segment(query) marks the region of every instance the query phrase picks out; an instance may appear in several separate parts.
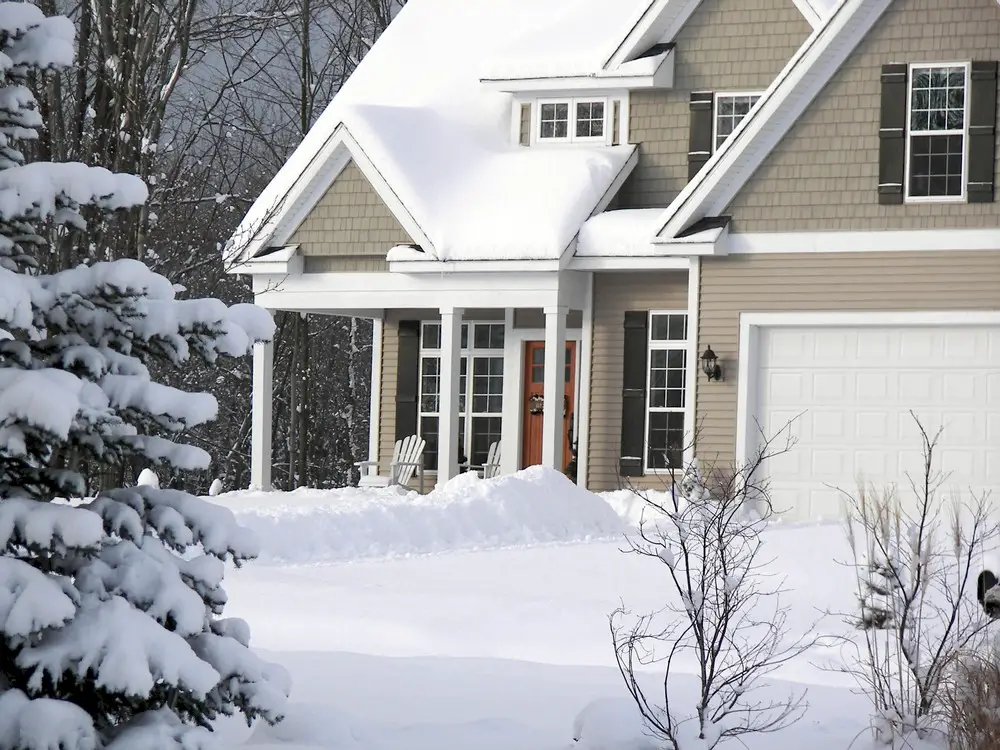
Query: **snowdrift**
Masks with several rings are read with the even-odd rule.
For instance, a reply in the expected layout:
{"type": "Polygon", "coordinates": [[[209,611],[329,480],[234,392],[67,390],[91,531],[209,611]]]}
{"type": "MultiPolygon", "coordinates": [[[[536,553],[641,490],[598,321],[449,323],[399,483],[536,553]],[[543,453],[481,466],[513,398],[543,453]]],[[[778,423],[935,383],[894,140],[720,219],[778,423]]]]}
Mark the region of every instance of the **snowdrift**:
{"type": "Polygon", "coordinates": [[[376,489],[345,488],[333,490],[300,489],[290,492],[237,491],[212,497],[211,501],[232,509],[240,523],[256,532],[261,542],[260,563],[301,564],[336,562],[375,557],[395,557],[448,551],[482,549],[619,537],[627,527],[612,507],[599,496],[581,489],[555,470],[533,467],[515,474],[484,481],[471,472],[459,476],[425,495],[396,488],[376,489]]]}

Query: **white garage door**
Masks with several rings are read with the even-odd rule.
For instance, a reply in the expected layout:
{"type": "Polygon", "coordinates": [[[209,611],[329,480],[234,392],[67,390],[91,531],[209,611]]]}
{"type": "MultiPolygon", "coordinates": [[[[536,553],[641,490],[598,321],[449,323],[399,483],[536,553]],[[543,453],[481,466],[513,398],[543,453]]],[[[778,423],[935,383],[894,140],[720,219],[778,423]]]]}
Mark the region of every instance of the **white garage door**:
{"type": "Polygon", "coordinates": [[[842,512],[842,496],[836,488],[856,492],[859,477],[876,484],[895,483],[902,498],[910,498],[906,473],[919,474],[922,464],[920,439],[909,410],[914,410],[930,433],[943,428],[937,456],[941,470],[952,472],[944,491],[993,488],[993,501],[1000,505],[1000,327],[887,327],[789,328],[758,328],[756,365],[750,393],[752,410],[767,434],[773,434],[794,418],[791,431],[799,441],[790,452],[772,461],[769,472],[776,508],[788,509],[787,520],[838,519],[842,512]]]}

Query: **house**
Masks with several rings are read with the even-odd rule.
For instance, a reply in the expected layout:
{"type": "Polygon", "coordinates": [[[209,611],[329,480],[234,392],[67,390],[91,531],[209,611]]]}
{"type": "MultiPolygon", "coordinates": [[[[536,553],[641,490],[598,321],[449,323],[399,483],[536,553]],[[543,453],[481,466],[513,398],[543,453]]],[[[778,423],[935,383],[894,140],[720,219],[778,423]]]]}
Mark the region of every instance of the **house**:
{"type": "MultiPolygon", "coordinates": [[[[995,203],[997,63],[1000,53],[1000,4],[989,0],[410,0],[248,213],[226,250],[233,272],[252,275],[257,303],[272,309],[361,316],[375,320],[371,454],[387,463],[397,438],[418,432],[427,440],[426,461],[439,482],[455,475],[464,459],[481,463],[491,443],[499,440],[504,472],[538,463],[564,469],[575,455],[575,480],[593,490],[660,484],[669,461],[739,462],[790,420],[798,445],[768,467],[775,500],[797,519],[838,513],[837,486],[853,490],[856,477],[900,481],[921,447],[908,410],[945,431],[939,459],[967,487],[1000,489],[1000,211],[995,203]],[[702,355],[711,348],[717,367],[703,367],[702,355]]],[[[269,486],[271,353],[261,344],[254,356],[253,483],[269,486]]]]}

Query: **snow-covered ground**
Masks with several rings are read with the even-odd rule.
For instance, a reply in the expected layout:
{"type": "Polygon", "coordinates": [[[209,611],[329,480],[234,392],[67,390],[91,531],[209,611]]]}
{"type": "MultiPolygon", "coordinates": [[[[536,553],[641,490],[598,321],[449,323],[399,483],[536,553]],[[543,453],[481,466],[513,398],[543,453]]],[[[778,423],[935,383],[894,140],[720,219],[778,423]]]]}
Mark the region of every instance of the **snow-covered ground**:
{"type": "MultiPolygon", "coordinates": [[[[290,670],[294,683],[288,719],[275,728],[224,726],[229,743],[280,750],[541,750],[653,748],[627,702],[611,646],[607,616],[622,602],[637,612],[657,610],[665,603],[664,567],[622,552],[622,536],[637,514],[629,495],[620,493],[599,497],[578,490],[558,474],[533,470],[489,484],[466,476],[423,498],[388,490],[361,492],[355,489],[285,493],[227,493],[211,499],[229,507],[262,537],[262,559],[229,575],[230,613],[250,621],[255,646],[290,670]],[[636,736],[634,744],[601,745],[600,733],[629,734],[636,736]],[[596,699],[586,713],[585,742],[574,743],[576,716],[596,699]]],[[[829,667],[850,657],[839,648],[816,648],[774,674],[773,691],[808,688],[809,710],[802,721],[780,735],[749,738],[748,748],[779,750],[802,747],[847,748],[867,728],[868,705],[854,690],[853,680],[829,667]]],[[[824,611],[851,609],[852,571],[836,562],[849,554],[839,525],[818,525],[769,529],[766,540],[776,571],[787,578],[792,631],[808,629],[824,611]]],[[[829,617],[819,626],[822,633],[847,632],[837,618],[829,617]]],[[[661,677],[648,675],[651,690],[661,677]]]]}

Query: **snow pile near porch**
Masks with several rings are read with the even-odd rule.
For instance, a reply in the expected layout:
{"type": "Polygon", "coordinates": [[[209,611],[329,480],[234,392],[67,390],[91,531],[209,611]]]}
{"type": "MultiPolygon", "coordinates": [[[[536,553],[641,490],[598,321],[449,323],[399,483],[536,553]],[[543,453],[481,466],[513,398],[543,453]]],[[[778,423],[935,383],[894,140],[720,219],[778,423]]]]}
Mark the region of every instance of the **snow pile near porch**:
{"type": "Polygon", "coordinates": [[[292,492],[241,491],[218,495],[210,500],[232,510],[241,524],[254,530],[262,542],[261,563],[305,564],[335,562],[374,557],[394,557],[447,551],[483,549],[620,537],[627,527],[617,513],[602,498],[576,486],[561,473],[540,467],[532,467],[511,475],[484,481],[471,472],[459,476],[425,495],[396,488],[374,489],[345,488],[333,490],[298,489],[292,492]]]}

